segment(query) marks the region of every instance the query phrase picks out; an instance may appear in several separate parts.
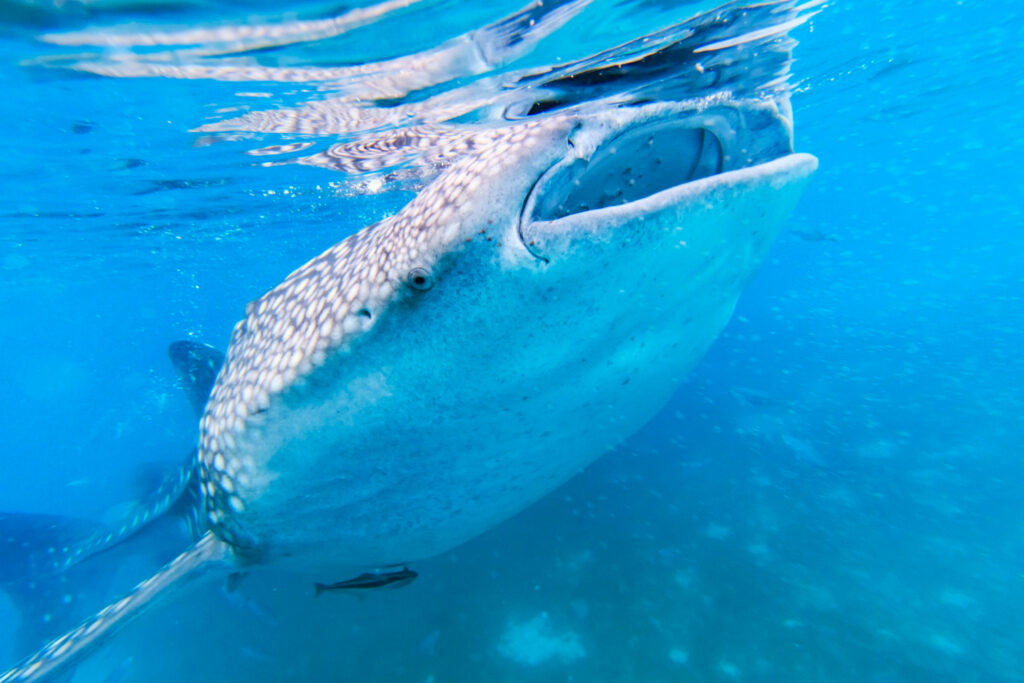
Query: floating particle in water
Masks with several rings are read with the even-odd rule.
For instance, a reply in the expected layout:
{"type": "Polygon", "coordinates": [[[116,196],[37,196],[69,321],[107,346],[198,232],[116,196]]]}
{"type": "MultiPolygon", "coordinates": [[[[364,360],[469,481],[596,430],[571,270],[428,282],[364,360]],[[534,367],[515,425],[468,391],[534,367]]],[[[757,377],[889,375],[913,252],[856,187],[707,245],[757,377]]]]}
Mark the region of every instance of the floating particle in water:
{"type": "Polygon", "coordinates": [[[547,612],[542,612],[528,621],[509,624],[498,645],[498,652],[508,659],[527,666],[535,666],[552,661],[567,663],[575,661],[587,656],[577,632],[569,631],[556,632],[552,626],[547,612]]]}
{"type": "Polygon", "coordinates": [[[585,620],[589,615],[589,606],[586,600],[582,599],[575,599],[570,601],[569,605],[572,612],[575,617],[580,620],[585,620]]]}
{"type": "Polygon", "coordinates": [[[939,598],[940,602],[946,605],[964,609],[974,607],[977,602],[972,596],[954,589],[946,589],[941,592],[939,598]]]}
{"type": "Polygon", "coordinates": [[[3,270],[19,270],[25,268],[31,264],[28,258],[21,254],[12,253],[4,256],[1,262],[3,270]]]}
{"type": "Polygon", "coordinates": [[[680,586],[685,589],[689,589],[695,585],[696,581],[696,577],[695,572],[691,569],[677,570],[673,576],[674,581],[680,586]]]}
{"type": "Polygon", "coordinates": [[[667,547],[669,548],[662,548],[657,551],[659,558],[666,560],[676,560],[682,556],[682,552],[677,548],[667,547]]]}
{"type": "Polygon", "coordinates": [[[941,634],[933,633],[927,639],[927,643],[935,650],[945,655],[953,657],[959,656],[964,653],[964,649],[962,645],[946,636],[941,634]]]}
{"type": "Polygon", "coordinates": [[[891,440],[885,439],[877,439],[861,444],[857,449],[858,456],[865,459],[887,459],[895,457],[899,453],[899,448],[898,444],[891,440]]]}
{"type": "Polygon", "coordinates": [[[748,552],[756,558],[762,560],[768,559],[770,555],[770,549],[765,544],[757,543],[753,543],[747,546],[748,552]]]}
{"type": "Polygon", "coordinates": [[[740,676],[740,670],[736,665],[731,662],[722,660],[718,665],[718,669],[722,676],[732,679],[738,679],[740,676]]]}
{"type": "Polygon", "coordinates": [[[440,629],[433,629],[422,639],[418,647],[418,651],[425,656],[434,656],[436,653],[436,647],[441,634],[440,629]]]}
{"type": "Polygon", "coordinates": [[[729,527],[715,523],[709,523],[704,531],[704,535],[709,538],[717,540],[723,540],[732,535],[732,531],[729,527]]]}
{"type": "Polygon", "coordinates": [[[246,658],[254,661],[267,663],[275,661],[273,657],[262,649],[258,647],[250,645],[244,645],[240,647],[239,652],[246,658]]]}

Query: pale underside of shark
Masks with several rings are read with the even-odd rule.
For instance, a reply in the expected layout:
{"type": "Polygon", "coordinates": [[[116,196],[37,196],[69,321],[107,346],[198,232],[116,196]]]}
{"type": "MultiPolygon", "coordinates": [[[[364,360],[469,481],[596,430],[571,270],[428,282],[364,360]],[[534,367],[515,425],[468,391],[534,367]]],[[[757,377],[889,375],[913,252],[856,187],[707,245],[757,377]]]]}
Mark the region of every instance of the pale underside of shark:
{"type": "MultiPolygon", "coordinates": [[[[792,153],[792,125],[785,83],[790,45],[784,30],[796,24],[802,8],[785,1],[758,4],[766,25],[694,47],[731,74],[747,71],[771,86],[755,95],[712,88],[706,95],[677,101],[566,98],[568,105],[493,128],[487,140],[442,163],[415,198],[397,214],[344,240],[307,263],[245,310],[202,416],[196,464],[207,531],[192,547],[131,593],[1,677],[0,681],[38,680],[68,667],[184,579],[280,565],[319,579],[404,563],[442,553],[517,513],[643,426],[660,409],[724,327],[742,291],[784,225],[817,163],[810,155],[792,153]]],[[[718,25],[700,16],[694,25],[718,25]]]]}

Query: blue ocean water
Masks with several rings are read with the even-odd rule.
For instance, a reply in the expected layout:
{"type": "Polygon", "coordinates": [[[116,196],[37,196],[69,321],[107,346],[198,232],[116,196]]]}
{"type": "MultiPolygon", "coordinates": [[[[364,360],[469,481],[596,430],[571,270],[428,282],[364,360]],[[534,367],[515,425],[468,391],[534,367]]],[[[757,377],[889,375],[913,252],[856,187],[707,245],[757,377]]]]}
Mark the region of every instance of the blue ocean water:
{"type": "MultiPolygon", "coordinates": [[[[1019,44],[1024,40],[1024,6],[1011,2],[837,0],[793,32],[796,147],[820,158],[820,170],[723,335],[654,422],[539,503],[455,551],[415,565],[421,577],[401,590],[314,598],[311,586],[282,573],[253,574],[234,592],[209,584],[148,614],[78,668],[74,680],[623,681],[1024,681],[1024,526],[1020,523],[1024,386],[1020,197],[1024,186],[1019,44]]],[[[178,464],[195,444],[196,422],[166,359],[167,343],[187,336],[224,347],[246,304],[324,248],[401,207],[411,193],[353,194],[336,172],[310,165],[269,166],[245,152],[285,141],[267,132],[217,139],[194,129],[209,122],[322,97],[315,84],[102,77],[69,68],[92,48],[56,46],[39,37],[113,26],[138,30],[326,17],[340,8],[312,3],[283,12],[271,3],[0,4],[0,51],[3,206],[0,210],[0,373],[3,388],[0,509],[108,521],[153,480],[145,474],[178,464]]],[[[424,2],[349,34],[238,53],[258,64],[313,67],[365,63],[423,50],[520,9],[520,2],[424,2]]],[[[594,2],[513,66],[528,67],[581,57],[685,19],[715,2],[594,2]]],[[[118,596],[182,550],[172,528],[108,557],[98,556],[104,581],[85,574],[63,587],[86,614],[118,596]]],[[[14,665],[20,614],[1,594],[0,664],[14,665]]]]}

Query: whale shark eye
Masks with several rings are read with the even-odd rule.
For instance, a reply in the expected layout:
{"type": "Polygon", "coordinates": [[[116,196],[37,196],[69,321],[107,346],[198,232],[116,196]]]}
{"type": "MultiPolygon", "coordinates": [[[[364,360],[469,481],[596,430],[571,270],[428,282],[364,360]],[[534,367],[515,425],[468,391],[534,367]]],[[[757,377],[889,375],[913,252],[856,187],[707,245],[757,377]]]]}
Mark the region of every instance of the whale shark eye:
{"type": "Polygon", "coordinates": [[[408,281],[413,288],[420,291],[425,291],[430,289],[433,285],[433,279],[429,271],[421,267],[416,267],[409,272],[408,281]]]}

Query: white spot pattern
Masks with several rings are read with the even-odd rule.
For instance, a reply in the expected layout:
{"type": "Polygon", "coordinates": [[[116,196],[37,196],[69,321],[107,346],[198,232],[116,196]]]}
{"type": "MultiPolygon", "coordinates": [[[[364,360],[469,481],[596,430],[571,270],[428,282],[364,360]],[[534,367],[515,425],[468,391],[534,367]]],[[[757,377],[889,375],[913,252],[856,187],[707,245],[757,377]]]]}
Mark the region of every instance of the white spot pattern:
{"type": "Polygon", "coordinates": [[[459,215],[485,195],[489,185],[499,179],[502,168],[535,154],[554,132],[569,130],[569,118],[555,117],[524,122],[487,132],[487,143],[457,161],[395,216],[350,236],[293,272],[278,286],[248,306],[246,318],[236,325],[224,366],[212,392],[201,425],[199,459],[208,519],[216,532],[227,542],[244,547],[257,542],[246,535],[233,517],[246,509],[239,491],[255,465],[239,447],[240,437],[278,396],[306,380],[334,354],[347,352],[354,339],[371,329],[392,302],[410,293],[405,281],[413,267],[433,272],[444,255],[458,249],[465,238],[459,215]]]}

